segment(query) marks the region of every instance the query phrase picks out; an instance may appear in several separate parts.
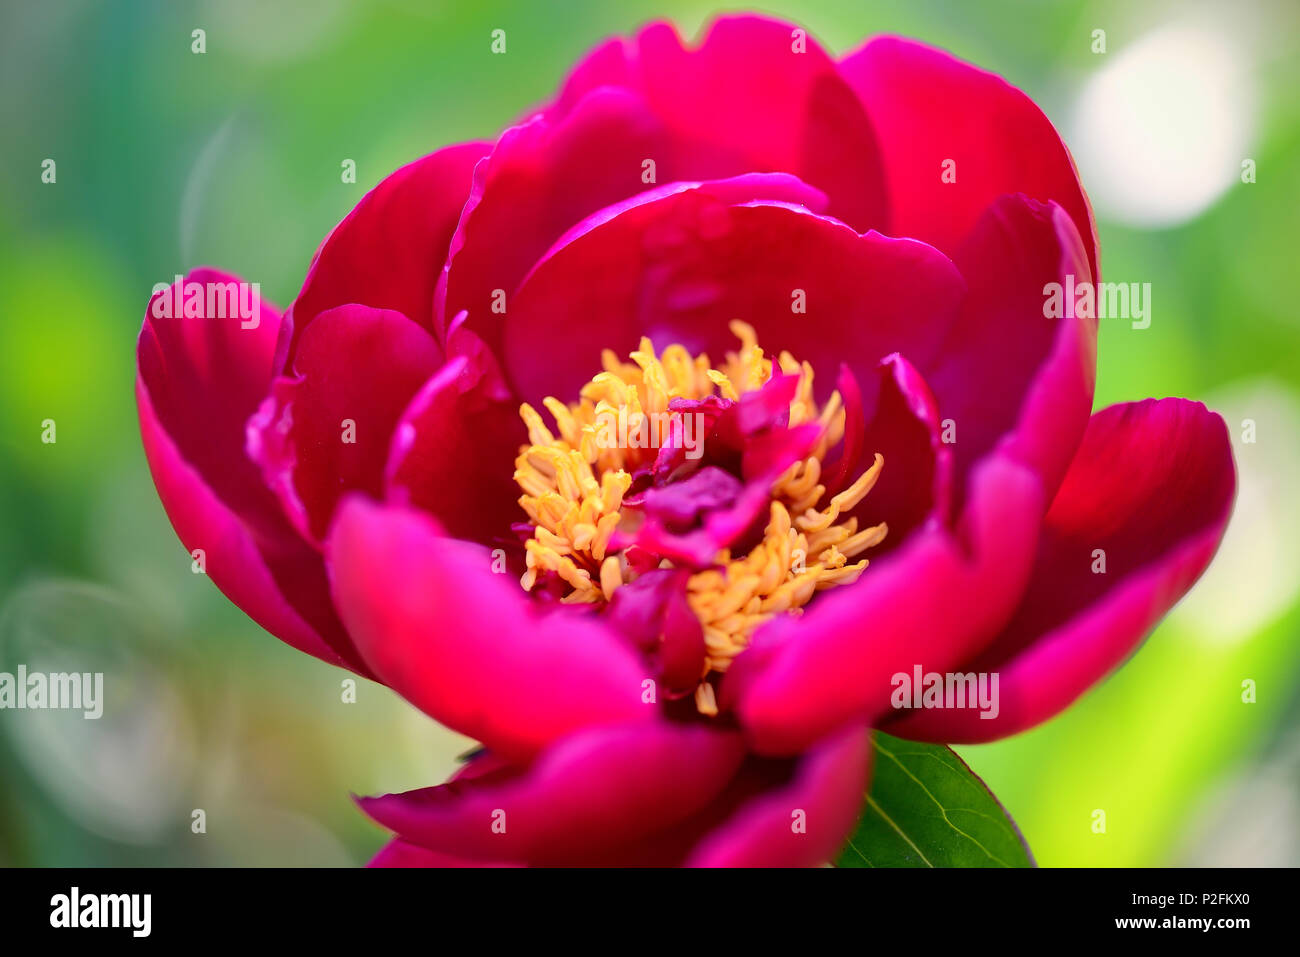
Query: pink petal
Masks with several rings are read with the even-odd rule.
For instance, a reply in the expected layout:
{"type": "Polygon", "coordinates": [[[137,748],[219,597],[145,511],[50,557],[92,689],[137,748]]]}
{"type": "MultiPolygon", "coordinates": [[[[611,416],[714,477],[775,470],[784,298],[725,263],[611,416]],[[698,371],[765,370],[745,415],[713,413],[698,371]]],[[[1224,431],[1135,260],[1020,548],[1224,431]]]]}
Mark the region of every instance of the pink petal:
{"type": "Polygon", "coordinates": [[[438,787],[358,800],[367,814],[408,841],[459,857],[492,860],[517,860],[539,865],[620,862],[620,852],[684,822],[704,810],[724,791],[745,755],[738,735],[701,725],[680,725],[656,722],[581,731],[553,745],[521,776],[501,783],[490,779],[462,780],[438,787]]]}
{"type": "Polygon", "coordinates": [[[951,254],[957,249],[986,208],[1005,193],[1022,193],[1041,202],[1056,201],[1066,210],[1084,241],[1089,271],[1097,276],[1097,240],[1090,209],[1071,157],[1051,123],[1027,96],[1001,79],[930,46],[895,37],[880,37],[872,40],[841,62],[841,72],[860,97],[873,124],[884,159],[894,234],[920,238],[951,254]],[[944,182],[944,162],[955,160],[955,182],[944,182]]]}
{"type": "Polygon", "coordinates": [[[604,619],[611,627],[627,637],[644,652],[650,655],[661,685],[660,692],[666,699],[675,699],[693,693],[703,673],[706,650],[702,626],[687,602],[686,593],[689,571],[685,569],[654,568],[615,591],[604,619]]]}
{"type": "MultiPolygon", "coordinates": [[[[265,629],[292,646],[329,662],[368,674],[332,609],[322,559],[290,526],[254,466],[243,455],[244,422],[268,387],[281,315],[269,303],[260,303],[258,325],[242,328],[248,320],[210,317],[164,318],[155,315],[157,295],[147,309],[137,348],[138,372],[136,391],[144,450],[164,508],[187,551],[203,550],[207,574],[226,596],[265,629]]],[[[189,274],[184,281],[203,284],[237,282],[235,277],[202,268],[189,274]]]]}
{"type": "Polygon", "coordinates": [[[942,441],[937,404],[923,376],[903,357],[896,354],[886,357],[879,366],[879,390],[873,404],[872,416],[859,441],[866,453],[883,455],[885,466],[869,495],[851,513],[863,528],[886,521],[889,531],[886,541],[866,555],[873,562],[904,543],[912,531],[927,522],[947,522],[951,498],[951,447],[942,441]]]}
{"type": "Polygon", "coordinates": [[[645,513],[670,524],[679,523],[689,525],[710,511],[721,509],[733,504],[743,487],[740,479],[716,466],[709,465],[700,469],[689,477],[658,487],[650,487],[645,494],[645,513]]]}
{"type": "Polygon", "coordinates": [[[358,304],[400,312],[424,328],[433,331],[432,307],[435,284],[447,257],[448,247],[468,195],[473,167],[488,151],[490,144],[473,142],[446,147],[396,170],[365,195],[325,239],[314,258],[288,316],[291,340],[283,343],[279,371],[292,362],[301,335],[317,314],[341,305],[358,304]]]}
{"type": "Polygon", "coordinates": [[[841,360],[870,371],[882,356],[900,350],[920,365],[931,359],[954,317],[963,286],[951,262],[923,243],[858,233],[840,223],[785,204],[759,202],[732,203],[718,192],[723,185],[733,194],[752,178],[690,187],[637,202],[570,234],[526,278],[505,318],[505,372],[522,397],[573,395],[598,367],[602,347],[626,354],[647,334],[659,349],[674,341],[717,358],[738,345],[727,324],[738,317],[754,326],[765,349],[773,353],[785,348],[824,372],[823,395],[829,392],[841,360]]]}
{"type": "Polygon", "coordinates": [[[405,407],[442,362],[442,352],[432,335],[399,313],[350,304],[322,312],[304,332],[289,375],[275,379],[270,393],[248,425],[248,456],[262,466],[266,480],[301,533],[314,542],[322,542],[339,499],[349,491],[358,490],[379,497],[393,431],[405,407]]]}
{"type": "Polygon", "coordinates": [[[372,868],[447,868],[509,866],[498,862],[482,862],[439,853],[399,839],[393,839],[386,844],[366,866],[372,868]]]}
{"type": "Polygon", "coordinates": [[[1204,571],[1217,548],[1230,515],[1235,489],[1235,473],[1224,422],[1200,404],[1182,399],[1150,400],[1111,406],[1093,416],[1078,455],[1047,514],[1031,581],[1012,619],[995,641],[961,670],[999,673],[999,715],[982,719],[978,710],[927,710],[910,715],[891,726],[890,733],[943,742],[979,742],[1012,734],[1051,718],[1124,660],[1204,571]],[[1105,574],[1094,573],[1098,549],[1104,550],[1105,574]]]}
{"type": "Polygon", "coordinates": [[[832,497],[844,489],[856,479],[862,462],[866,415],[862,388],[848,363],[841,362],[836,380],[836,389],[840,394],[845,411],[844,437],[838,449],[834,451],[822,473],[822,483],[826,489],[826,494],[832,497]]]}
{"type": "Polygon", "coordinates": [[[863,727],[838,733],[812,749],[798,761],[793,780],[742,805],[739,810],[707,836],[694,850],[687,861],[688,866],[711,867],[813,867],[831,860],[843,845],[858,817],[867,789],[870,767],[869,731],[863,727]]]}
{"type": "Polygon", "coordinates": [[[860,230],[889,228],[888,197],[884,190],[880,154],[870,121],[832,60],[800,27],[753,15],[717,19],[697,49],[687,49],[668,22],[648,25],[634,39],[603,43],[575,68],[547,116],[563,116],[577,109],[584,96],[604,86],[622,87],[640,94],[668,130],[667,151],[654,159],[689,179],[723,178],[747,172],[790,172],[824,191],[831,199],[830,213],[860,230]]]}
{"type": "Polygon", "coordinates": [[[552,741],[576,729],[604,723],[652,720],[657,709],[641,700],[647,671],[620,639],[594,619],[564,607],[547,612],[531,601],[512,576],[494,573],[494,559],[488,549],[446,537],[428,516],[405,509],[375,506],[360,496],[344,500],[327,545],[336,603],[365,660],[384,682],[432,717],[513,759],[527,759],[552,741]]]}
{"type": "Polygon", "coordinates": [[[505,132],[488,157],[476,169],[470,195],[450,247],[450,256],[437,292],[436,312],[444,323],[463,310],[499,321],[492,309],[495,289],[504,292],[507,304],[527,271],[566,231],[592,213],[645,190],[643,161],[655,159],[657,183],[694,178],[675,166],[663,126],[640,97],[626,90],[603,88],[590,93],[569,114],[551,119],[541,115],[505,132]]]}
{"type": "Polygon", "coordinates": [[[996,455],[985,460],[973,474],[971,498],[955,534],[940,524],[918,530],[900,550],[873,564],[856,584],[823,593],[800,618],[781,617],[760,629],[723,678],[720,706],[734,708],[752,746],[763,754],[794,754],[849,722],[866,722],[888,709],[892,675],[921,664],[926,671],[946,671],[969,656],[1007,619],[1028,578],[1043,506],[1041,488],[1035,475],[1015,462],[996,455]]]}
{"type": "Polygon", "coordinates": [[[954,460],[956,492],[964,496],[966,479],[975,462],[995,448],[1036,470],[1049,497],[1054,493],[1082,437],[1091,410],[1095,380],[1097,320],[1073,315],[1049,319],[1044,316],[1047,283],[1091,282],[1081,242],[1071,220],[1058,205],[1044,205],[1015,195],[999,199],[983,216],[955,258],[970,288],[959,318],[927,376],[937,398],[940,416],[955,425],[954,460]]]}
{"type": "Polygon", "coordinates": [[[395,430],[384,476],[387,499],[394,504],[415,506],[432,514],[451,536],[495,546],[510,533],[511,524],[524,518],[517,501],[519,489],[512,479],[520,446],[528,439],[515,402],[499,400],[485,383],[486,373],[477,359],[463,355],[450,359],[420,390],[403,414],[395,430]]]}

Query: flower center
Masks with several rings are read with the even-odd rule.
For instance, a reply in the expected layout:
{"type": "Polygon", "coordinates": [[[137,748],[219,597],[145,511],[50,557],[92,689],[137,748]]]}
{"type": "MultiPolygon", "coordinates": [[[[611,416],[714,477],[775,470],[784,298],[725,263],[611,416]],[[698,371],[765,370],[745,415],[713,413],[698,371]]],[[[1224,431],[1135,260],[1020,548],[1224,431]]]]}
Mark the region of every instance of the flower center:
{"type": "Polygon", "coordinates": [[[605,349],[600,372],[580,390],[579,400],[567,405],[550,396],[542,403],[554,419],[554,433],[530,404],[520,407],[530,444],[520,450],[514,476],[529,523],[517,527],[524,540],[526,568],[521,585],[566,602],[608,606],[620,590],[648,584],[652,575],[675,569],[685,580],[685,602],[702,628],[705,656],[692,692],[700,712],[717,713],[712,680],[725,671],[761,625],[779,614],[797,614],[821,590],[855,581],[869,563],[858,555],[881,542],[888,532],[884,522],[859,529],[859,519],[849,514],[874,486],[884,464],[881,454],[850,484],[837,490],[857,455],[845,441],[846,408],[838,390],[820,408],[813,396],[813,369],[784,351],[774,360],[765,356],[750,325],[737,321],[730,324],[741,345],[716,369],[705,354],[693,356],[681,345],[669,345],[659,356],[645,337],[626,363],[605,349]]]}

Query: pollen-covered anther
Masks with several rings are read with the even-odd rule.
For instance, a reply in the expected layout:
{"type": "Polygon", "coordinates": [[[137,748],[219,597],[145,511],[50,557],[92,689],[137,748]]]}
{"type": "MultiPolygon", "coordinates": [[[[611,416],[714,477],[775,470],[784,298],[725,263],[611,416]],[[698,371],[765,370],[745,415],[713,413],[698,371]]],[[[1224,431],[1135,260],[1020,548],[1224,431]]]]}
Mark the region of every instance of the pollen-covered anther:
{"type": "MultiPolygon", "coordinates": [[[[725,672],[759,627],[779,614],[798,614],[819,590],[855,582],[869,564],[860,555],[886,538],[884,522],[862,528],[852,513],[876,484],[884,464],[881,454],[852,484],[828,498],[822,479],[823,460],[844,438],[846,413],[838,391],[820,408],[813,396],[813,369],[784,352],[775,361],[765,356],[750,325],[737,321],[730,324],[741,345],[716,369],[705,354],[693,356],[681,345],[670,345],[658,356],[647,337],[624,363],[610,349],[602,352],[602,371],[580,390],[578,401],[567,405],[549,396],[542,402],[554,421],[554,432],[528,403],[520,409],[530,442],[517,456],[514,478],[523,493],[519,502],[534,529],[524,544],[526,569],[520,584],[531,591],[545,575],[562,583],[562,602],[603,604],[638,575],[623,552],[609,550],[616,530],[634,529],[643,517],[637,509],[623,507],[634,476],[654,462],[658,449],[652,444],[610,441],[609,423],[615,421],[630,434],[667,435],[673,399],[698,400],[716,396],[733,401],[766,385],[775,370],[799,377],[789,406],[788,427],[816,423],[822,428],[810,455],[790,466],[771,483],[768,519],[761,540],[740,557],[720,548],[713,567],[691,573],[686,586],[687,603],[702,624],[707,655],[694,699],[701,714],[717,713],[716,697],[709,676],[725,672]]],[[[657,567],[673,567],[665,557],[657,567]]]]}

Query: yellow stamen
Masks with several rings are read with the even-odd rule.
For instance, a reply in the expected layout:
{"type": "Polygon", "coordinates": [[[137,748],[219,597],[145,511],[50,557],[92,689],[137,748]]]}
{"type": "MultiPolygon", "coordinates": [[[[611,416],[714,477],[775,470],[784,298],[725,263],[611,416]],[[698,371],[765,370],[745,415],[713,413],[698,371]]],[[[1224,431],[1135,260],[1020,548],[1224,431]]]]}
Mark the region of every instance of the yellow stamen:
{"type": "Polygon", "coordinates": [[[578,401],[567,405],[550,396],[542,402],[555,423],[552,431],[528,403],[520,408],[530,442],[517,455],[514,478],[523,493],[518,501],[535,529],[525,544],[526,569],[520,584],[530,591],[544,572],[558,578],[568,589],[561,600],[570,603],[603,603],[636,576],[620,552],[609,552],[615,531],[633,528],[640,517],[621,508],[635,471],[654,461],[658,442],[641,447],[612,434],[611,423],[624,423],[628,433],[667,439],[671,400],[719,396],[734,400],[765,385],[775,370],[800,377],[788,412],[791,426],[817,421],[824,431],[812,453],[773,481],[768,521],[761,541],[740,558],[723,549],[715,557],[716,567],[694,572],[687,581],[687,603],[702,623],[707,655],[694,698],[700,714],[715,715],[718,708],[709,675],[725,672],[759,627],[779,614],[798,614],[818,591],[855,581],[869,564],[856,556],[884,540],[888,530],[884,522],[862,529],[849,513],[868,495],[884,467],[881,454],[856,481],[825,501],[827,488],[821,483],[824,457],[844,438],[846,413],[838,391],[820,408],[813,396],[813,369],[784,351],[774,361],[763,354],[752,326],[736,320],[729,325],[741,344],[715,369],[706,355],[693,356],[681,345],[670,345],[658,355],[646,337],[624,363],[611,349],[602,351],[602,371],[580,390],[578,401]]]}

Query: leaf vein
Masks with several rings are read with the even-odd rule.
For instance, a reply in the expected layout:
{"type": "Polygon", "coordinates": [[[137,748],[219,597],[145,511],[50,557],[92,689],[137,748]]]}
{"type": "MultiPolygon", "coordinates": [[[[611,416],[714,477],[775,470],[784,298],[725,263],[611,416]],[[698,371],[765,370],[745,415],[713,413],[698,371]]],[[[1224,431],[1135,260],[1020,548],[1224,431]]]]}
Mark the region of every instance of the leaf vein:
{"type": "MultiPolygon", "coordinates": [[[[947,809],[930,791],[921,780],[914,775],[894,754],[879,745],[877,740],[873,737],[873,745],[884,755],[892,760],[908,777],[912,779],[939,809],[941,815],[946,823],[956,832],[967,839],[973,844],[991,860],[1004,867],[1010,866],[987,849],[981,842],[954,823],[948,816],[947,809]]],[[[902,831],[891,821],[890,822],[901,835],[902,831]]],[[[908,844],[915,845],[909,839],[908,844]]]]}
{"type": "Polygon", "coordinates": [[[889,817],[875,800],[868,795],[867,800],[868,806],[877,812],[916,853],[927,866],[932,868],[936,866],[929,861],[921,850],[895,822],[889,817]]]}

